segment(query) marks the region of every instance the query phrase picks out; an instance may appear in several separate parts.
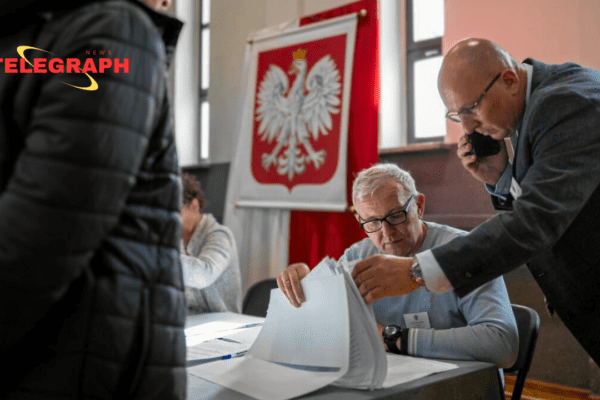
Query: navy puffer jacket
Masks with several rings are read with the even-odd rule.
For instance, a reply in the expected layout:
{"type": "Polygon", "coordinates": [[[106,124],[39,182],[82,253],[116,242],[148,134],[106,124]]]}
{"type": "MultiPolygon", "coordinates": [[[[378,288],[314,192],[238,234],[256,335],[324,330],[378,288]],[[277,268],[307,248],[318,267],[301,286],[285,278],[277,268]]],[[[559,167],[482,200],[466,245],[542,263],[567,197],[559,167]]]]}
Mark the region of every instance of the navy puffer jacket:
{"type": "Polygon", "coordinates": [[[134,1],[77,1],[74,9],[65,9],[66,2],[22,2],[3,17],[0,31],[0,190],[0,359],[5,367],[0,392],[1,399],[184,399],[186,390],[184,321],[185,308],[178,248],[180,233],[180,184],[168,94],[167,59],[182,23],[134,1]],[[81,73],[50,73],[49,62],[53,58],[78,59],[82,69],[86,62],[100,66],[100,57],[112,59],[113,68],[95,73],[88,64],[89,77],[81,73]],[[21,69],[17,46],[31,46],[45,51],[26,49],[23,55],[33,64],[35,59],[45,58],[46,73],[28,73],[21,69]],[[128,59],[129,72],[114,72],[114,61],[128,59]],[[11,58],[17,59],[17,73],[6,72],[6,61],[12,70],[11,58]],[[93,86],[96,81],[97,91],[78,89],[93,86]]]}

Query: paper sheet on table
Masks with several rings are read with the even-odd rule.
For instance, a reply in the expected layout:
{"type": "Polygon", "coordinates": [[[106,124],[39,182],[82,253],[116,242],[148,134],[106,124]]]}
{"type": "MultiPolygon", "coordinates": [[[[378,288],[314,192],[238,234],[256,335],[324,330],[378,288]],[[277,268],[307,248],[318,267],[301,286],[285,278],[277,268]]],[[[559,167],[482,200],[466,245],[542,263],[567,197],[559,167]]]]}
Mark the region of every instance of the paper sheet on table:
{"type": "Polygon", "coordinates": [[[272,291],[267,317],[256,340],[246,356],[229,360],[217,361],[188,368],[188,373],[256,398],[268,400],[287,399],[303,395],[330,384],[345,374],[348,367],[349,326],[346,288],[343,276],[337,275],[330,277],[303,282],[303,289],[306,300],[299,309],[292,306],[278,288],[272,291]],[[273,361],[304,366],[304,369],[293,368],[272,362],[273,361]],[[322,309],[327,309],[328,313],[323,313],[322,309]]]}
{"type": "Polygon", "coordinates": [[[390,354],[386,354],[388,363],[387,366],[387,375],[383,383],[383,387],[386,388],[421,378],[433,374],[457,368],[458,366],[450,363],[437,361],[429,359],[390,354]]]}
{"type": "Polygon", "coordinates": [[[233,334],[248,329],[258,327],[259,331],[262,323],[253,323],[222,321],[213,321],[197,326],[190,327],[185,329],[186,341],[186,345],[188,348],[209,340],[233,334]]]}
{"type": "Polygon", "coordinates": [[[189,361],[206,361],[218,359],[229,355],[234,356],[242,352],[246,352],[251,346],[260,332],[261,326],[256,326],[249,328],[240,330],[234,333],[219,336],[218,338],[207,340],[195,345],[187,347],[187,355],[188,365],[192,365],[189,361]]]}
{"type": "Polygon", "coordinates": [[[264,318],[236,313],[227,311],[228,312],[215,312],[187,315],[185,325],[186,329],[196,327],[203,329],[201,326],[205,326],[210,323],[217,323],[221,326],[237,326],[241,324],[244,325],[264,322],[264,318]]]}

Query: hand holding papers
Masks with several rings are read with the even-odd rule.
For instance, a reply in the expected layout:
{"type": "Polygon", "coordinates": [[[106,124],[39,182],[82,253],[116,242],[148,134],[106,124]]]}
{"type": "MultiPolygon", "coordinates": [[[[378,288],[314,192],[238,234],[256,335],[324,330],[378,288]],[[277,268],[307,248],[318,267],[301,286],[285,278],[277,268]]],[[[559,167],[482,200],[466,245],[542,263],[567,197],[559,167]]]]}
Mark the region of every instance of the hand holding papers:
{"type": "Polygon", "coordinates": [[[340,276],[312,281],[305,290],[306,302],[299,308],[293,308],[279,290],[273,290],[267,316],[263,328],[247,355],[269,361],[290,364],[299,367],[324,367],[340,369],[347,368],[349,339],[348,330],[348,307],[344,300],[344,283],[340,276]],[[329,310],[323,313],[326,304],[329,310]]]}
{"type": "Polygon", "coordinates": [[[267,400],[288,399],[305,394],[332,383],[346,374],[349,362],[349,315],[344,280],[341,275],[319,279],[303,284],[306,301],[300,308],[294,308],[277,288],[272,291],[268,314],[261,331],[248,353],[243,357],[197,365],[188,369],[189,373],[253,397],[267,400]]]}

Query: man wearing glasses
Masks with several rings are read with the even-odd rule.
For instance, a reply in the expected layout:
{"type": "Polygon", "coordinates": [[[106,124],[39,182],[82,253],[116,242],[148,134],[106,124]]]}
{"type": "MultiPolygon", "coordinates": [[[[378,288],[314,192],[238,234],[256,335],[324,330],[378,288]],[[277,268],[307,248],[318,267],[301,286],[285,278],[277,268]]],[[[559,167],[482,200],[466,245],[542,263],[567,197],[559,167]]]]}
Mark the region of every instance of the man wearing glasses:
{"type": "Polygon", "coordinates": [[[440,293],[450,290],[463,297],[482,284],[526,263],[549,302],[549,311],[555,309],[567,327],[596,363],[600,365],[600,342],[597,337],[600,326],[600,232],[598,228],[600,219],[600,73],[573,63],[550,65],[529,58],[520,63],[497,45],[484,39],[465,39],[454,46],[444,58],[438,81],[440,93],[448,110],[447,119],[460,123],[465,134],[459,141],[457,153],[464,167],[478,180],[485,183],[496,209],[505,211],[488,220],[466,235],[441,246],[384,265],[365,262],[356,265],[353,274],[365,301],[370,303],[384,296],[405,294],[414,290],[414,285],[407,285],[409,275],[420,275],[431,292],[440,293]],[[501,148],[498,154],[485,157],[472,156],[468,136],[474,131],[497,140],[501,148]],[[505,138],[511,138],[513,160],[509,163],[505,138]]]}
{"type": "MultiPolygon", "coordinates": [[[[496,364],[500,368],[511,366],[516,358],[518,349],[518,333],[504,281],[500,276],[462,298],[451,292],[435,294],[420,286],[410,294],[382,298],[372,304],[382,340],[388,351],[422,357],[486,361],[496,364]]],[[[356,178],[353,185],[353,200],[357,221],[369,236],[346,250],[339,261],[376,260],[383,263],[398,256],[411,257],[417,253],[437,246],[465,233],[448,226],[422,221],[425,205],[425,196],[417,191],[411,175],[394,164],[379,164],[362,171],[356,178]]],[[[304,300],[300,282],[309,272],[307,264],[300,263],[292,265],[280,274],[276,281],[293,306],[299,307],[304,300]]]]}

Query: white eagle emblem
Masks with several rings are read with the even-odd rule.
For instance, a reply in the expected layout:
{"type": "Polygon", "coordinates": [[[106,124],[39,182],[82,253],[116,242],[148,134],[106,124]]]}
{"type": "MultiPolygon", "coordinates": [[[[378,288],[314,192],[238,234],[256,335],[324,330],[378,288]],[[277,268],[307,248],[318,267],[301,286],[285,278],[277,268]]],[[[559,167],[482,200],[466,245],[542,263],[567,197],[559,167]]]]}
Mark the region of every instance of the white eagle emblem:
{"type": "Polygon", "coordinates": [[[278,175],[286,175],[291,182],[295,174],[302,174],[311,161],[317,170],[326,160],[326,150],[315,150],[310,142],[317,140],[320,134],[327,135],[332,128],[331,114],[339,113],[341,85],[339,71],[330,55],[323,56],[312,68],[306,77],[307,63],[305,59],[306,52],[299,48],[293,55],[294,60],[290,68],[289,75],[296,74],[296,78],[288,94],[288,78],[283,70],[275,64],[270,65],[261,82],[258,96],[257,121],[261,121],[258,133],[262,141],[268,140],[269,145],[276,137],[276,144],[271,153],[262,153],[262,167],[268,171],[271,165],[275,163],[278,175]],[[303,154],[301,147],[305,150],[303,154]]]}

